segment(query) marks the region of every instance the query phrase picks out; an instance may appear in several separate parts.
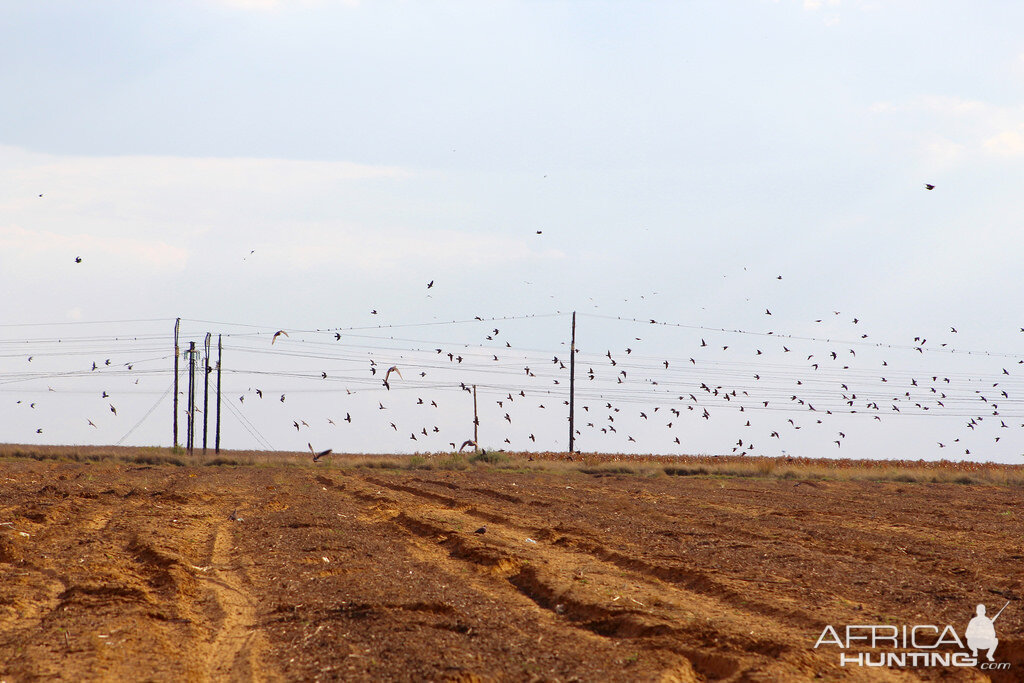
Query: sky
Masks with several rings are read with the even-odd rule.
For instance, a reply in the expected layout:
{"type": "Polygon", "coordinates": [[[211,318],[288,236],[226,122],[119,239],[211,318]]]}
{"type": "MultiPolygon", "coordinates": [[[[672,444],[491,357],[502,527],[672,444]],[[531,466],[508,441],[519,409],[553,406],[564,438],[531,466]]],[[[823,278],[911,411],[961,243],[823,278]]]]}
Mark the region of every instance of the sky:
{"type": "Polygon", "coordinates": [[[1021,461],[1024,450],[1022,282],[1024,143],[1024,6],[1015,2],[740,0],[733,2],[379,2],[367,0],[184,0],[148,2],[0,2],[0,292],[0,441],[19,443],[170,445],[175,320],[181,318],[181,346],[222,335],[224,447],[402,452],[449,450],[472,436],[472,398],[461,386],[478,385],[481,447],[523,450],[566,450],[570,313],[577,310],[576,449],[590,451],[1021,461]],[[380,376],[393,365],[403,374],[384,387],[380,376]]]}

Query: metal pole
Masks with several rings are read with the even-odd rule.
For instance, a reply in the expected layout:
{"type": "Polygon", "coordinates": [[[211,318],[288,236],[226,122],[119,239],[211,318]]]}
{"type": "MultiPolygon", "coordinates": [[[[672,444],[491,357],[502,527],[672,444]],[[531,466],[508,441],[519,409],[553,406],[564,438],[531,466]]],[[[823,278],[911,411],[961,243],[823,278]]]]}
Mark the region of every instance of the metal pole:
{"type": "Polygon", "coordinates": [[[576,319],[576,312],[574,311],[572,317],[570,356],[570,386],[569,409],[569,454],[574,453],[574,396],[575,368],[575,341],[576,319]]]}
{"type": "Polygon", "coordinates": [[[180,318],[177,317],[174,330],[174,363],[173,394],[173,440],[172,444],[175,449],[178,447],[178,404],[179,382],[179,358],[180,354],[179,341],[180,318]]]}
{"type": "Polygon", "coordinates": [[[211,333],[207,332],[204,341],[204,396],[203,433],[202,450],[205,455],[207,448],[208,413],[209,383],[209,375],[211,371],[210,363],[209,359],[211,343],[211,333]]]}
{"type": "Polygon", "coordinates": [[[219,333],[218,338],[218,357],[216,369],[217,373],[216,404],[215,448],[215,453],[219,454],[220,448],[220,424],[221,402],[221,365],[222,347],[221,336],[219,333]]]}
{"type": "Polygon", "coordinates": [[[188,423],[187,448],[190,455],[193,453],[194,445],[194,434],[195,384],[195,342],[191,340],[189,350],[189,372],[188,395],[188,403],[187,407],[188,423]]]}
{"type": "Polygon", "coordinates": [[[477,412],[477,398],[476,385],[473,385],[473,397],[474,419],[474,452],[479,452],[478,430],[479,422],[477,412]]]}

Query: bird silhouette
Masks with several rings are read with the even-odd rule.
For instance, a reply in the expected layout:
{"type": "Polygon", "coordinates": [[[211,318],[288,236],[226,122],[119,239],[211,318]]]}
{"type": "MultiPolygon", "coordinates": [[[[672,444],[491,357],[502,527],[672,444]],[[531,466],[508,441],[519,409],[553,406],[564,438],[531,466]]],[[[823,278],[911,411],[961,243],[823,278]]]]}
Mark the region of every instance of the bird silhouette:
{"type": "Polygon", "coordinates": [[[312,445],[308,441],[307,445],[309,449],[313,456],[313,462],[318,462],[322,458],[332,453],[332,449],[327,449],[323,451],[317,452],[313,449],[312,445]]]}
{"type": "Polygon", "coordinates": [[[271,344],[273,345],[277,338],[282,335],[287,337],[289,336],[287,332],[283,330],[277,330],[273,335],[271,344]]]}

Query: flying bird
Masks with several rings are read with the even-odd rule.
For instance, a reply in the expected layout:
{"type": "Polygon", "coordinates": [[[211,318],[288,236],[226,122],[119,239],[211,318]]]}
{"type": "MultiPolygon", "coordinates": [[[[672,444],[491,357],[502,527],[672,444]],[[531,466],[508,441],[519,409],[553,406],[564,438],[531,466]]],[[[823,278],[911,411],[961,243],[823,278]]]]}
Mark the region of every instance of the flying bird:
{"type": "Polygon", "coordinates": [[[287,332],[283,330],[279,330],[274,333],[274,334],[272,338],[272,342],[271,343],[273,344],[279,336],[283,335],[287,337],[289,336],[287,332]]]}
{"type": "Polygon", "coordinates": [[[925,183],[925,189],[930,191],[931,189],[932,191],[935,187],[935,185],[931,184],[925,183]]]}
{"type": "Polygon", "coordinates": [[[321,452],[317,452],[313,449],[312,444],[308,442],[307,444],[310,450],[313,455],[313,462],[318,462],[322,458],[332,453],[332,449],[327,449],[321,452]]]}

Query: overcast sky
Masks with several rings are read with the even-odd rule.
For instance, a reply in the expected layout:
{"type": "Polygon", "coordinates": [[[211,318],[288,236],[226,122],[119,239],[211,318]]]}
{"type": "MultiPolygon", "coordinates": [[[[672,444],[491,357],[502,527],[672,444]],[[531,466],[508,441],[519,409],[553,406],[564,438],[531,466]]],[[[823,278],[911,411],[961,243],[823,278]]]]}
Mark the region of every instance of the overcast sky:
{"type": "Polygon", "coordinates": [[[568,350],[569,311],[579,310],[578,341],[586,409],[577,447],[586,450],[729,453],[755,443],[754,453],[860,457],[959,458],[1020,462],[1024,439],[1020,356],[1024,195],[1024,5],[1017,2],[802,0],[711,2],[397,2],[310,0],[204,0],[147,2],[0,2],[0,289],[0,440],[12,442],[169,444],[172,323],[182,316],[184,341],[225,333],[225,388],[234,404],[224,423],[227,446],[387,451],[444,450],[468,437],[462,382],[484,384],[482,446],[565,450],[565,409],[568,350]],[[403,371],[385,390],[369,361],[403,371]],[[354,328],[450,321],[471,322],[368,332],[354,328]],[[441,403],[433,415],[418,414],[417,397],[441,403]],[[514,389],[526,393],[512,409],[496,403],[514,389]],[[555,314],[551,317],[490,322],[490,318],[555,314]],[[774,373],[777,386],[766,392],[758,382],[774,373]],[[314,331],[345,327],[343,339],[314,331]],[[462,347],[462,367],[444,354],[462,347]]]}

